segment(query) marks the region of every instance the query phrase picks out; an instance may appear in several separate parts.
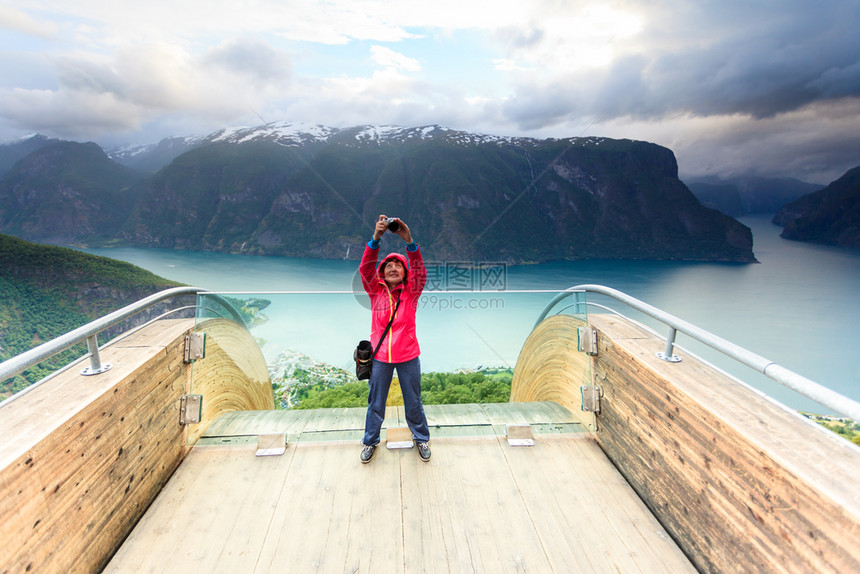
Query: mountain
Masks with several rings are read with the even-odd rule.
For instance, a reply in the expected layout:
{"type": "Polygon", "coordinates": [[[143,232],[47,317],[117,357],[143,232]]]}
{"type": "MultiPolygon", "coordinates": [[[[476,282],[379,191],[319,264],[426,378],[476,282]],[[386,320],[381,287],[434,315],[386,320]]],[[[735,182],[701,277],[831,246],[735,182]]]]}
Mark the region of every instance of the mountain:
{"type": "MultiPolygon", "coordinates": [[[[5,235],[0,235],[0,362],[130,303],[177,284],[127,263],[82,253],[68,248],[40,245],[5,235]]],[[[0,381],[0,400],[86,352],[83,345],[47,362],[30,369],[22,375],[6,381],[0,381]]],[[[99,338],[101,343],[111,336],[109,332],[99,338]]],[[[151,314],[162,313],[164,308],[152,309],[151,314]]]]}
{"type": "Polygon", "coordinates": [[[12,142],[8,142],[0,144],[0,177],[10,170],[14,164],[33,152],[43,147],[60,142],[61,140],[51,138],[38,134],[34,134],[27,137],[12,142]]]}
{"type": "Polygon", "coordinates": [[[850,170],[822,190],[809,194],[785,206],[774,216],[773,223],[785,227],[780,236],[788,239],[815,242],[852,248],[860,250],[860,165],[850,170]]]}
{"type": "Polygon", "coordinates": [[[0,231],[23,238],[58,244],[73,244],[79,242],[111,239],[137,201],[133,188],[145,175],[112,162],[97,144],[61,141],[41,147],[21,160],[0,179],[0,231]]]}
{"type": "Polygon", "coordinates": [[[156,173],[180,155],[206,143],[205,138],[195,137],[173,137],[160,140],[157,144],[135,145],[122,146],[106,150],[107,156],[117,163],[133,169],[151,174],[156,173]]]}
{"type": "MultiPolygon", "coordinates": [[[[677,163],[671,151],[651,143],[600,138],[539,139],[486,136],[438,127],[365,126],[334,128],[282,122],[251,128],[222,130],[196,141],[194,148],[178,156],[158,172],[123,192],[114,183],[112,200],[105,188],[90,195],[93,202],[123,203],[128,207],[102,225],[117,230],[113,235],[61,224],[66,241],[92,244],[114,242],[167,248],[324,258],[359,257],[378,213],[401,217],[410,225],[425,252],[437,260],[527,262],[586,258],[754,261],[750,230],[729,217],[702,206],[677,176],[677,163]]],[[[28,228],[30,238],[61,235],[54,222],[44,222],[40,229],[28,228]]],[[[0,212],[10,190],[7,175],[0,183],[0,212]]],[[[7,219],[0,219],[0,231],[18,234],[7,219]]]]}
{"type": "Polygon", "coordinates": [[[732,220],[703,208],[677,178],[677,165],[671,151],[649,143],[597,138],[546,140],[484,136],[432,126],[417,128],[359,126],[341,130],[319,126],[271,125],[243,130],[226,130],[210,136],[210,144],[183,155],[147,183],[141,202],[121,235],[130,242],[175,248],[333,258],[343,256],[349,247],[360,247],[372,231],[371,223],[379,212],[404,218],[416,232],[427,252],[444,259],[521,262],[587,258],[640,258],[752,260],[750,232],[732,220]]]}
{"type": "Polygon", "coordinates": [[[739,176],[727,179],[722,179],[716,176],[706,176],[686,181],[688,187],[704,206],[715,209],[733,217],[759,213],[775,213],[784,205],[814,191],[821,189],[822,185],[804,182],[793,178],[765,178],[753,176],[739,176]]]}

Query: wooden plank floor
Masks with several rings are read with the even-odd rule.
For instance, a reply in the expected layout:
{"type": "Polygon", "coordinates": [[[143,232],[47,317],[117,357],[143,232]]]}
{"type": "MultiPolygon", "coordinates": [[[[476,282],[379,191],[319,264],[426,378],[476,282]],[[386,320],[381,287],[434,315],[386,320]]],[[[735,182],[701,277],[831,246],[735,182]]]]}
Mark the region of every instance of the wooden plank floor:
{"type": "MultiPolygon", "coordinates": [[[[416,572],[691,572],[695,570],[586,432],[570,432],[570,413],[552,403],[510,403],[506,405],[426,406],[431,427],[433,458],[423,464],[415,451],[379,448],[370,465],[359,464],[359,440],[322,440],[319,433],[333,428],[360,436],[364,409],[280,412],[235,413],[216,422],[191,452],[107,568],[106,572],[202,571],[207,572],[416,572]],[[502,425],[506,423],[535,422],[535,447],[510,447],[499,429],[478,435],[467,432],[476,425],[502,425]],[[283,456],[255,457],[256,440],[248,435],[260,432],[287,432],[293,439],[283,456]]],[[[387,426],[399,426],[403,410],[389,409],[387,426]]]]}

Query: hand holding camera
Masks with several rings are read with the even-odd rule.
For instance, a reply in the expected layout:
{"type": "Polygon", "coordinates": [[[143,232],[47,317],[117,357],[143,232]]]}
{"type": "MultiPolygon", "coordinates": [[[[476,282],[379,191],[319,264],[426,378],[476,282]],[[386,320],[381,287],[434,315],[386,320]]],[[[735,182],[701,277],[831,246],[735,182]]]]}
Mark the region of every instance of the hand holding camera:
{"type": "Polygon", "coordinates": [[[388,217],[382,213],[376,223],[373,239],[379,240],[386,230],[391,232],[401,237],[406,243],[412,243],[411,233],[405,222],[398,218],[388,217]]]}
{"type": "Polygon", "coordinates": [[[398,218],[386,218],[385,221],[388,225],[388,230],[395,233],[398,231],[400,226],[398,218]]]}

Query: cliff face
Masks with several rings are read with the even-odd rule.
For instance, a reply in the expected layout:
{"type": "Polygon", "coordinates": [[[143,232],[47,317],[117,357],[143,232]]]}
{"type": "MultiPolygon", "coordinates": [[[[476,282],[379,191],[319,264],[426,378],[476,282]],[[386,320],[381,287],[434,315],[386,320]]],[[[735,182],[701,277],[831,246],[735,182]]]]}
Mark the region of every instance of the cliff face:
{"type": "Polygon", "coordinates": [[[773,223],[786,227],[780,235],[787,239],[816,242],[856,249],[860,249],[860,166],[852,169],[824,189],[805,196],[785,206],[774,216],[773,223]]]}
{"type": "MultiPolygon", "coordinates": [[[[65,227],[65,241],[96,243],[110,240],[139,245],[184,249],[326,258],[358,257],[379,212],[405,219],[426,251],[438,260],[528,262],[582,258],[753,261],[751,231],[731,218],[701,206],[677,176],[677,164],[671,150],[645,142],[591,138],[537,140],[525,138],[495,138],[436,128],[390,130],[384,137],[365,127],[288,137],[272,133],[219,134],[132,188],[119,200],[114,189],[112,201],[128,205],[122,215],[106,215],[116,229],[109,238],[93,231],[65,227]]],[[[22,229],[9,229],[9,217],[0,229],[42,241],[49,230],[45,223],[22,229]]],[[[5,178],[0,193],[9,194],[5,178]]]]}

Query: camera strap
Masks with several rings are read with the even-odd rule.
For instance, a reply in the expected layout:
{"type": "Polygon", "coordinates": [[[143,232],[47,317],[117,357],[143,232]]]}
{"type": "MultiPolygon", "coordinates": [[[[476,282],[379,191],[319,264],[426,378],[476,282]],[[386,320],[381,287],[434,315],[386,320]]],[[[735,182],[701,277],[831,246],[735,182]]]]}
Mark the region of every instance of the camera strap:
{"type": "Polygon", "coordinates": [[[370,358],[372,361],[375,356],[378,350],[381,348],[382,344],[390,329],[401,301],[400,295],[398,295],[397,303],[392,314],[391,318],[388,323],[377,346],[374,350],[370,358]]]}

